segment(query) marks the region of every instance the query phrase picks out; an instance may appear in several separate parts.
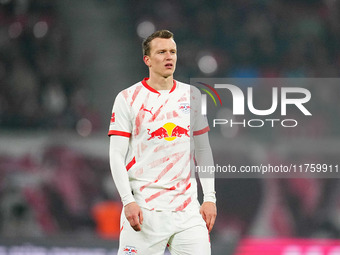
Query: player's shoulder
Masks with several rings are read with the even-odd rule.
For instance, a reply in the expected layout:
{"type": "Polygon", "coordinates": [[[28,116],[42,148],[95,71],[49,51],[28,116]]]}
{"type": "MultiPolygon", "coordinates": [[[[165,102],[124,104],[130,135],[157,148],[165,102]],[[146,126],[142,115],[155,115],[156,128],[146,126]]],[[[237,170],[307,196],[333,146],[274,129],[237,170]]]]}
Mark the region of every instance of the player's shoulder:
{"type": "Polygon", "coordinates": [[[200,92],[198,88],[192,85],[182,82],[176,80],[177,86],[179,90],[186,90],[190,92],[190,94],[200,94],[200,92]]]}
{"type": "Polygon", "coordinates": [[[143,86],[141,82],[138,82],[124,89],[118,93],[117,97],[122,97],[126,100],[134,95],[136,92],[137,91],[141,90],[143,86]]]}
{"type": "Polygon", "coordinates": [[[121,91],[121,93],[132,93],[137,90],[140,90],[143,86],[141,81],[137,82],[134,84],[121,91]]]}

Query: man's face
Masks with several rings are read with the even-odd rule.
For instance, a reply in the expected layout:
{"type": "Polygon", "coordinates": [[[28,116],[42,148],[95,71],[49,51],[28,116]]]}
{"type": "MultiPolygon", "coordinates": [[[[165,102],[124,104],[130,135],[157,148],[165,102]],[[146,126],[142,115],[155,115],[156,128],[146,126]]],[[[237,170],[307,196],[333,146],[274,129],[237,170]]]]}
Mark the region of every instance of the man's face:
{"type": "Polygon", "coordinates": [[[149,66],[151,72],[155,74],[166,78],[170,76],[174,73],[176,67],[177,57],[176,43],[172,38],[168,39],[162,38],[154,38],[150,43],[150,56],[144,56],[144,60],[145,64],[149,66]]]}

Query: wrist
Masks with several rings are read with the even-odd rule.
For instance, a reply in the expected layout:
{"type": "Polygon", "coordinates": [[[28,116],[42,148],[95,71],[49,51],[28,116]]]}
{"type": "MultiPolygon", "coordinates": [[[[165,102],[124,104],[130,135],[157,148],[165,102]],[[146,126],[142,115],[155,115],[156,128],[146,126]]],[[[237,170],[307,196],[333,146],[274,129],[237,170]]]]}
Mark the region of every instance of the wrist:
{"type": "Polygon", "coordinates": [[[121,198],[122,202],[122,203],[124,207],[129,204],[133,202],[135,202],[135,200],[132,194],[130,194],[121,198]]]}
{"type": "Polygon", "coordinates": [[[210,192],[206,194],[204,194],[203,198],[203,202],[211,202],[216,203],[216,192],[210,192]]]}

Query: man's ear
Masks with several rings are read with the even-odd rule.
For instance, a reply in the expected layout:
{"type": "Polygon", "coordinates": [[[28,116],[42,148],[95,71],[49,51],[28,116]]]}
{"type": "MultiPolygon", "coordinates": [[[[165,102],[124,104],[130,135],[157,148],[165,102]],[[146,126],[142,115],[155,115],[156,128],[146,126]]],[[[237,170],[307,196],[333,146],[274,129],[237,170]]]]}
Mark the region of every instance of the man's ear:
{"type": "Polygon", "coordinates": [[[144,54],[143,60],[145,64],[149,67],[151,67],[150,58],[149,56],[145,55],[144,54]]]}

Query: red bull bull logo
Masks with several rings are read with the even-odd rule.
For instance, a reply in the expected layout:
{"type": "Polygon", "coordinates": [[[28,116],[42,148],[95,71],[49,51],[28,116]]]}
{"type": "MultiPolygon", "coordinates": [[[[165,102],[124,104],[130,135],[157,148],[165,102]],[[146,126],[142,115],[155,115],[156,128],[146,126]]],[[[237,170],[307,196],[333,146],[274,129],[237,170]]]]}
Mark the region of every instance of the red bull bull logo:
{"type": "Polygon", "coordinates": [[[179,137],[185,136],[190,137],[189,130],[190,132],[190,125],[187,126],[187,128],[184,128],[173,123],[166,123],[161,127],[157,129],[152,132],[149,132],[152,130],[148,129],[148,134],[151,136],[147,139],[150,140],[156,138],[160,139],[164,139],[168,141],[171,141],[179,137]]]}

